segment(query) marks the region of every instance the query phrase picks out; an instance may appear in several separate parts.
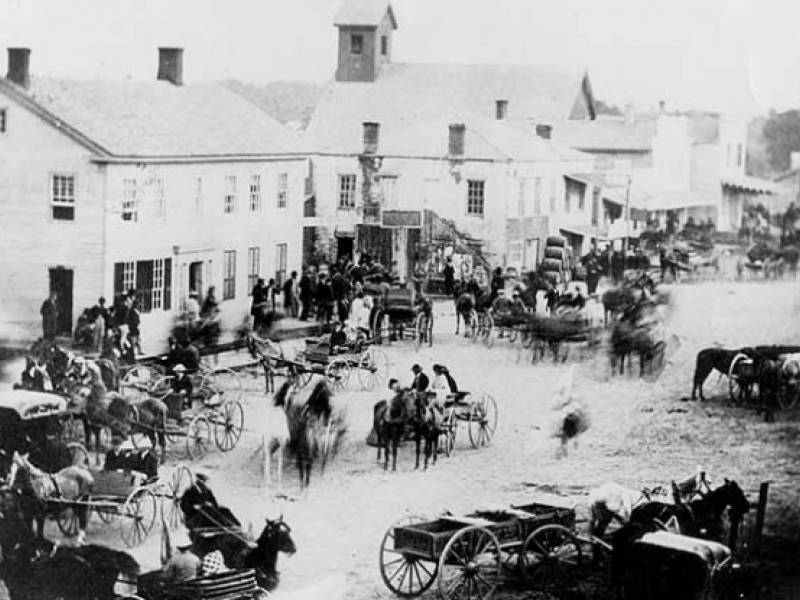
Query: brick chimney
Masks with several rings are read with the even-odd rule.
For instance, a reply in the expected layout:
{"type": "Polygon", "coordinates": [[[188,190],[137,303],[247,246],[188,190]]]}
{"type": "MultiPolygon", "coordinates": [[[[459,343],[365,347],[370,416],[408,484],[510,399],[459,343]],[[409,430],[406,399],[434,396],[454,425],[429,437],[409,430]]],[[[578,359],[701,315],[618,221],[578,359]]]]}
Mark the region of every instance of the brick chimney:
{"type": "Polygon", "coordinates": [[[373,155],[377,153],[379,144],[379,138],[380,124],[375,122],[363,122],[363,153],[373,155]]]}
{"type": "Polygon", "coordinates": [[[464,157],[465,142],[466,126],[463,124],[449,124],[449,155],[452,157],[464,157]]]}
{"type": "Polygon", "coordinates": [[[30,53],[30,49],[26,48],[8,48],[8,71],[6,77],[8,80],[26,89],[29,87],[30,81],[29,65],[30,53]]]}
{"type": "Polygon", "coordinates": [[[157,79],[170,82],[177,86],[181,86],[183,83],[182,77],[183,69],[183,48],[165,47],[159,47],[159,61],[157,79]]]}
{"type": "Polygon", "coordinates": [[[552,131],[552,125],[546,124],[536,124],[536,135],[544,139],[551,139],[552,131]]]}
{"type": "Polygon", "coordinates": [[[508,100],[503,99],[499,99],[495,101],[496,109],[496,120],[503,120],[507,117],[508,104],[508,100]]]}

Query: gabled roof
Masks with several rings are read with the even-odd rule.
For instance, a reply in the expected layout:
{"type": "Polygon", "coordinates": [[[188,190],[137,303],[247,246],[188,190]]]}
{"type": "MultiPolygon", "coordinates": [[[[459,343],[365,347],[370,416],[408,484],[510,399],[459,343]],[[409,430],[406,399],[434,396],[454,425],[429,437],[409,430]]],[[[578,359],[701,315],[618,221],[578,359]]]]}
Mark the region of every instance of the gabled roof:
{"type": "Polygon", "coordinates": [[[454,111],[467,114],[494,117],[496,100],[507,100],[509,119],[531,118],[538,122],[561,121],[569,118],[588,78],[583,69],[518,65],[430,64],[393,64],[384,64],[375,82],[330,82],[326,87],[306,132],[310,143],[321,150],[349,152],[360,148],[361,122],[376,121],[386,130],[407,126],[412,123],[429,121],[454,111]]]}
{"type": "Polygon", "coordinates": [[[656,133],[656,118],[639,118],[627,122],[624,117],[601,116],[593,121],[564,120],[553,125],[553,137],[558,140],[568,145],[581,150],[591,152],[631,152],[642,153],[652,151],[652,143],[656,133]]]}
{"type": "Polygon", "coordinates": [[[388,11],[391,19],[393,28],[397,30],[397,23],[389,0],[344,0],[337,12],[334,18],[334,26],[360,26],[377,27],[382,21],[388,11]]]}
{"type": "Polygon", "coordinates": [[[81,81],[32,77],[30,89],[26,90],[0,78],[0,93],[5,93],[100,156],[143,158],[281,155],[299,153],[301,149],[298,137],[260,109],[237,94],[221,86],[210,84],[195,84],[178,86],[162,81],[142,82],[120,81],[81,81]]]}

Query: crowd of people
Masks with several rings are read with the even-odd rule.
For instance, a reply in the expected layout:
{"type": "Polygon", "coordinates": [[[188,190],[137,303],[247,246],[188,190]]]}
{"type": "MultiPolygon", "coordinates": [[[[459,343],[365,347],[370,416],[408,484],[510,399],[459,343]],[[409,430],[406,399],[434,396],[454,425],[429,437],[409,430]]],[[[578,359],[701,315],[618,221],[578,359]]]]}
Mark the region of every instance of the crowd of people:
{"type": "MultiPolygon", "coordinates": [[[[77,345],[87,348],[94,352],[101,354],[110,346],[117,348],[122,356],[132,360],[137,354],[142,354],[140,325],[141,321],[140,306],[135,289],[130,289],[126,293],[118,295],[114,300],[113,305],[109,308],[104,297],[100,297],[94,306],[84,310],[78,320],[75,330],[74,338],[77,345]]],[[[41,311],[43,319],[43,334],[45,340],[53,340],[56,334],[55,321],[57,317],[57,297],[54,292],[43,305],[41,311]]]]}

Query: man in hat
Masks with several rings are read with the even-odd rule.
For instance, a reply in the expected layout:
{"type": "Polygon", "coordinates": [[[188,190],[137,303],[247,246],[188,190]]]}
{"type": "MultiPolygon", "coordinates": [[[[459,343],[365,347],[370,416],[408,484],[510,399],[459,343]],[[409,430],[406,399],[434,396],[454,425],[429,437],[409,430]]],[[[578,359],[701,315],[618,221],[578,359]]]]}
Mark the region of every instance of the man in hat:
{"type": "Polygon", "coordinates": [[[418,364],[414,364],[411,369],[414,376],[411,386],[411,389],[418,393],[422,393],[428,390],[429,384],[429,379],[423,371],[421,366],[418,364]]]}
{"type": "Polygon", "coordinates": [[[125,469],[123,462],[126,457],[126,453],[124,451],[122,446],[124,441],[121,435],[114,433],[112,435],[111,442],[112,448],[106,453],[104,465],[105,470],[125,469]]]}
{"type": "Polygon", "coordinates": [[[194,485],[185,492],[180,501],[181,509],[184,513],[187,526],[190,530],[199,527],[241,526],[240,523],[228,508],[220,505],[208,485],[209,476],[201,472],[197,472],[194,485]]]}
{"type": "Polygon", "coordinates": [[[180,419],[182,411],[190,407],[193,386],[191,380],[187,375],[187,369],[183,364],[179,363],[173,367],[174,378],[172,380],[172,391],[165,401],[168,407],[170,418],[180,419]]]}
{"type": "Polygon", "coordinates": [[[185,531],[179,531],[175,543],[176,553],[168,560],[163,569],[162,580],[165,583],[181,583],[195,578],[199,575],[200,571],[201,562],[199,558],[192,550],[193,543],[185,531]]]}

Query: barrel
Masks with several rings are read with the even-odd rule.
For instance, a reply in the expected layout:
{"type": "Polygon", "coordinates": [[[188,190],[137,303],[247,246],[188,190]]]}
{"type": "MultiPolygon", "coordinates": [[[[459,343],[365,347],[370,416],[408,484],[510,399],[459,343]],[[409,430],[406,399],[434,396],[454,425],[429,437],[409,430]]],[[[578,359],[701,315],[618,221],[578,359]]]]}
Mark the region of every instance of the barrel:
{"type": "Polygon", "coordinates": [[[545,258],[559,259],[559,261],[563,260],[565,252],[564,248],[553,246],[549,246],[545,248],[544,254],[545,258]]]}
{"type": "Polygon", "coordinates": [[[565,238],[558,236],[549,236],[546,240],[546,246],[563,248],[566,246],[566,242],[565,238]]]}
{"type": "Polygon", "coordinates": [[[545,258],[542,262],[542,269],[545,271],[555,271],[559,272],[562,270],[563,266],[562,260],[554,258],[545,258]]]}

